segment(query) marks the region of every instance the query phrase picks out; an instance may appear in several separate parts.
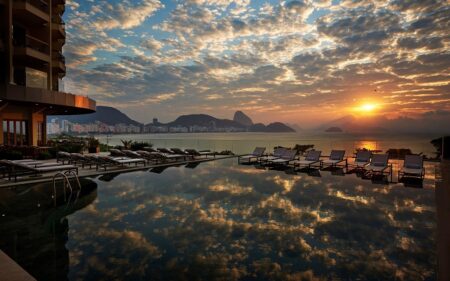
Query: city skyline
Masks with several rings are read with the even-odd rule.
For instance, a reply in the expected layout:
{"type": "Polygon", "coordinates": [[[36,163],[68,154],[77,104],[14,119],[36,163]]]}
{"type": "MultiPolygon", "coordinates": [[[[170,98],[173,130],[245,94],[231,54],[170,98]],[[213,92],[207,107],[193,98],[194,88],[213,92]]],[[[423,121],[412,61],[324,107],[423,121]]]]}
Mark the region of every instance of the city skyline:
{"type": "Polygon", "coordinates": [[[134,119],[142,122],[155,115],[165,122],[183,114],[196,113],[212,114],[225,118],[237,110],[248,112],[260,123],[274,119],[291,124],[316,124],[350,114],[362,117],[382,116],[386,118],[439,116],[439,123],[450,119],[450,102],[448,82],[449,59],[447,34],[449,18],[449,6],[443,1],[280,1],[219,0],[159,1],[155,0],[135,1],[102,1],[72,0],[67,2],[65,17],[68,43],[64,49],[67,65],[65,89],[70,92],[85,94],[97,100],[98,104],[117,107],[134,119]]]}

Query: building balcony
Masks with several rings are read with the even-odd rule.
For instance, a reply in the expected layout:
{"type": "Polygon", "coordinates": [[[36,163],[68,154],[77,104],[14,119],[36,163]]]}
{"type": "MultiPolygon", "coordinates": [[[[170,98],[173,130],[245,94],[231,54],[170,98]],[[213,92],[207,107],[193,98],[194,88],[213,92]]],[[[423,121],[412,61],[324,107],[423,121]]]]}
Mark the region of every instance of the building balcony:
{"type": "Polygon", "coordinates": [[[52,64],[53,68],[59,70],[58,72],[62,72],[65,73],[66,71],[65,61],[65,57],[59,52],[53,52],[52,59],[52,64]]]}
{"type": "Polygon", "coordinates": [[[53,91],[45,89],[36,88],[7,84],[0,84],[0,102],[13,104],[17,105],[36,106],[48,115],[66,115],[92,113],[96,111],[96,102],[88,97],[57,91],[53,91]]]}
{"type": "Polygon", "coordinates": [[[62,20],[61,22],[53,22],[52,25],[52,34],[55,39],[59,39],[64,38],[66,37],[65,24],[62,20]]]}
{"type": "Polygon", "coordinates": [[[26,34],[24,42],[22,40],[18,41],[15,41],[14,48],[14,54],[17,56],[23,56],[31,59],[32,60],[38,60],[49,63],[50,61],[49,51],[49,47],[47,43],[31,36],[27,35],[26,34]]]}
{"type": "Polygon", "coordinates": [[[49,6],[47,2],[43,0],[15,0],[13,7],[15,13],[14,14],[15,18],[21,19],[21,22],[32,24],[41,23],[45,23],[50,21],[49,6]]]}

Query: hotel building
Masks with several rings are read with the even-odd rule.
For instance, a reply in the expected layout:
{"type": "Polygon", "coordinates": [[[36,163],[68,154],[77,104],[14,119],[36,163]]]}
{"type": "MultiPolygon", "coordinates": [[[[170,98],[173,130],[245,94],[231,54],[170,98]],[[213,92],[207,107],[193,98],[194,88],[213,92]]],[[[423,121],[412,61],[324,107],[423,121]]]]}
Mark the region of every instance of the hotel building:
{"type": "Polygon", "coordinates": [[[38,146],[46,144],[46,115],[65,115],[90,113],[95,112],[96,105],[95,101],[87,97],[63,92],[61,80],[66,74],[65,60],[62,51],[66,35],[64,22],[62,16],[65,10],[65,0],[0,0],[0,130],[4,133],[0,134],[0,145],[29,146],[38,146]]]}

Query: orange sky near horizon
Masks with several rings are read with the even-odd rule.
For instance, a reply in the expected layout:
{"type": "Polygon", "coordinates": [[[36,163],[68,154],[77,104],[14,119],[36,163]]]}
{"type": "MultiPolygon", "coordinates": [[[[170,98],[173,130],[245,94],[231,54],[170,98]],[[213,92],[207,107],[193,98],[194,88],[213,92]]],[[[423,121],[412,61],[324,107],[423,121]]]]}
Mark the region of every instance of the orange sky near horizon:
{"type": "Polygon", "coordinates": [[[97,100],[97,104],[116,107],[138,121],[148,124],[154,116],[165,122],[172,121],[180,115],[204,113],[220,118],[231,118],[236,110],[242,110],[256,122],[268,123],[278,121],[310,127],[350,114],[361,119],[383,118],[394,119],[403,117],[418,118],[439,118],[450,112],[450,43],[448,39],[450,17],[448,1],[385,1],[371,0],[307,1],[299,0],[277,1],[177,1],[161,0],[119,1],[105,0],[106,8],[102,10],[96,1],[74,0],[68,2],[64,18],[66,22],[67,40],[64,50],[68,72],[64,80],[65,90],[77,94],[84,94],[97,100]]]}

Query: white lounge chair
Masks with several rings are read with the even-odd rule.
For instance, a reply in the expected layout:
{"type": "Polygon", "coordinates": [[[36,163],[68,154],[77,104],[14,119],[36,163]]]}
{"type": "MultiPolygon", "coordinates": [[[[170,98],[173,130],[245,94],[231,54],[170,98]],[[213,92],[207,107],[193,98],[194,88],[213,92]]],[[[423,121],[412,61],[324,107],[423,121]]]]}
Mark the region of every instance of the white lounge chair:
{"type": "Polygon", "coordinates": [[[326,159],[320,162],[322,167],[325,165],[333,167],[337,166],[340,163],[345,161],[347,165],[347,159],[344,159],[345,154],[345,150],[332,150],[330,154],[330,155],[329,159],[326,159]]]}
{"type": "Polygon", "coordinates": [[[389,155],[387,154],[374,154],[371,159],[370,164],[366,166],[364,168],[366,172],[372,175],[377,174],[383,175],[384,174],[386,170],[390,168],[391,180],[392,178],[392,168],[393,167],[388,164],[389,159],[389,155]]]}
{"type": "Polygon", "coordinates": [[[357,152],[356,155],[355,159],[354,164],[356,167],[357,168],[363,168],[369,164],[372,154],[373,153],[367,150],[361,150],[357,152]]]}
{"type": "Polygon", "coordinates": [[[423,179],[425,175],[425,169],[423,165],[423,156],[419,155],[406,155],[404,161],[403,166],[398,172],[398,177],[400,181],[400,178],[405,176],[412,177],[417,177],[421,179],[423,179]]]}
{"type": "Polygon", "coordinates": [[[281,158],[281,157],[284,153],[286,149],[287,148],[279,147],[277,148],[275,148],[274,151],[273,155],[268,155],[260,157],[259,160],[261,162],[267,162],[267,161],[276,159],[281,158]]]}
{"type": "Polygon", "coordinates": [[[142,163],[145,167],[146,163],[146,160],[142,158],[137,158],[119,157],[103,156],[99,156],[97,157],[107,161],[108,161],[119,166],[125,166],[125,164],[130,164],[128,165],[135,164],[136,166],[140,163],[142,163]]]}
{"type": "Polygon", "coordinates": [[[270,164],[277,165],[286,165],[290,163],[288,162],[294,161],[297,154],[297,151],[292,149],[286,149],[280,158],[268,160],[267,162],[270,164]]]}
{"type": "Polygon", "coordinates": [[[9,170],[9,181],[12,177],[16,182],[18,176],[22,176],[31,174],[38,175],[43,174],[48,172],[69,171],[75,171],[78,175],[78,167],[71,165],[62,165],[58,164],[49,166],[45,165],[41,166],[37,166],[29,165],[22,163],[15,163],[11,161],[7,160],[0,160],[1,164],[7,166],[9,170]]]}
{"type": "Polygon", "coordinates": [[[301,165],[309,168],[313,165],[320,162],[321,151],[311,150],[309,151],[308,151],[306,156],[304,160],[297,160],[293,162],[294,166],[294,169],[297,165],[300,169],[301,165]]]}
{"type": "Polygon", "coordinates": [[[238,161],[239,163],[243,161],[248,163],[253,161],[251,160],[258,160],[260,156],[261,157],[262,157],[264,153],[266,148],[264,147],[256,147],[252,153],[251,154],[243,155],[238,157],[238,161]]]}

